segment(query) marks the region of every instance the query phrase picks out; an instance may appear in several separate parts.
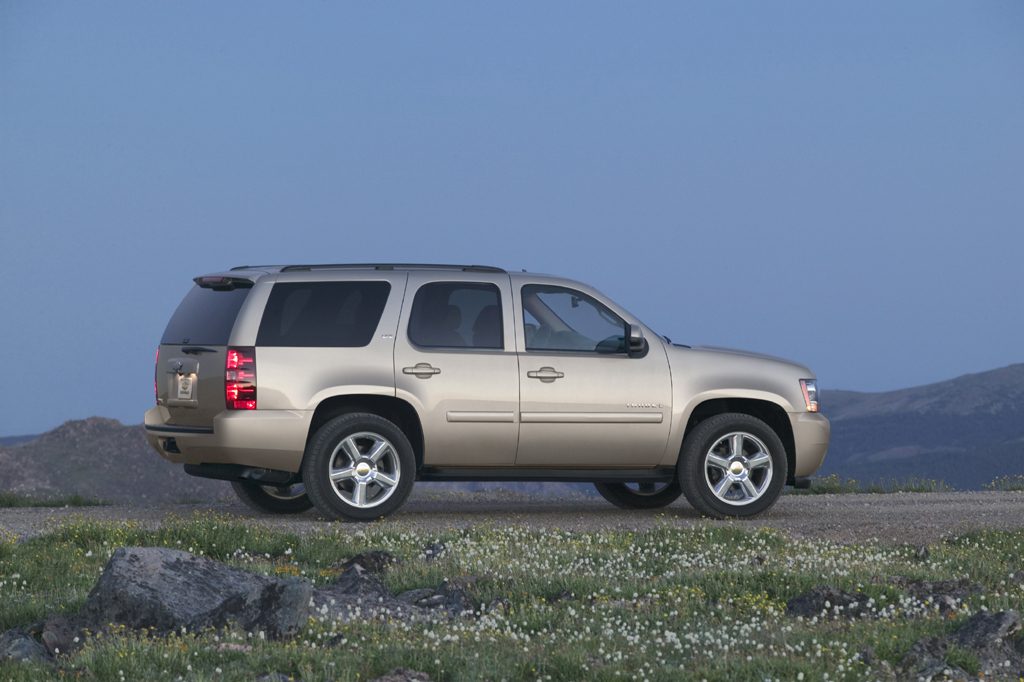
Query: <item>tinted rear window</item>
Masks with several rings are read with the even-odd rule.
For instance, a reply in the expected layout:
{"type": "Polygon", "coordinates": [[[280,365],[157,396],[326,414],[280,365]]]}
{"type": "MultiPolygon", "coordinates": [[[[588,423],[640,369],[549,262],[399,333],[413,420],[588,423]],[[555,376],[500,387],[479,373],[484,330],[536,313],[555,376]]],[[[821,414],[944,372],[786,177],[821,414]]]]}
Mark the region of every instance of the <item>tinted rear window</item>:
{"type": "Polygon", "coordinates": [[[168,344],[227,345],[229,337],[239,311],[246,297],[251,289],[247,287],[225,291],[221,291],[195,286],[190,290],[176,310],[165,329],[161,343],[168,344]]]}
{"type": "Polygon", "coordinates": [[[389,282],[361,281],[349,282],[279,283],[274,285],[262,319],[257,339],[258,346],[361,347],[369,343],[378,325],[390,291],[389,282]]]}

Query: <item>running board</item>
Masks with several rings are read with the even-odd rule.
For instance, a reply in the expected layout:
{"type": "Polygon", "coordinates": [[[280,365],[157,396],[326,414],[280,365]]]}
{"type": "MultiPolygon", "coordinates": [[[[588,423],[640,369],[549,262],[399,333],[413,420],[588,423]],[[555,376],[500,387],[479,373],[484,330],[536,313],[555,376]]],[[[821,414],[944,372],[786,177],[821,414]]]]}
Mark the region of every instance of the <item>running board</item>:
{"type": "Polygon", "coordinates": [[[511,467],[503,468],[423,467],[419,472],[417,479],[421,481],[448,482],[466,481],[497,482],[503,481],[532,482],[671,482],[676,476],[675,467],[663,467],[640,469],[566,469],[511,467]]]}

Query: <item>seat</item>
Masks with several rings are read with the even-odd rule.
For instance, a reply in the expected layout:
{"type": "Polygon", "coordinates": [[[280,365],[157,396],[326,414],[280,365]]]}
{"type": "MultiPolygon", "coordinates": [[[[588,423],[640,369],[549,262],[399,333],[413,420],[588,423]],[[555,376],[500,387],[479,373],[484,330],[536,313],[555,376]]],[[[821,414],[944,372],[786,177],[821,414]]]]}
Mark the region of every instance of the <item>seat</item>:
{"type": "Polygon", "coordinates": [[[472,327],[473,341],[473,346],[480,348],[503,348],[501,315],[500,306],[491,304],[486,306],[481,309],[472,327]]]}

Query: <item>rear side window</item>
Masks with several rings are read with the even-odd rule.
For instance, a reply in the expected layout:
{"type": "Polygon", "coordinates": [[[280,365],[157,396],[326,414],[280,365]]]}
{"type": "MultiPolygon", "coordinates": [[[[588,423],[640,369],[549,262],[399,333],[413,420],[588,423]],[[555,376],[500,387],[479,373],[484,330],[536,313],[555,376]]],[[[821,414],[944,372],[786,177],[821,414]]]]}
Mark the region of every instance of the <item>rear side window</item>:
{"type": "Polygon", "coordinates": [[[500,294],[497,286],[486,283],[438,282],[424,285],[417,291],[410,316],[408,335],[411,341],[418,346],[430,348],[465,348],[500,349],[504,348],[500,294]]]}
{"type": "Polygon", "coordinates": [[[378,325],[391,288],[389,282],[367,281],[325,282],[279,283],[274,285],[265,309],[257,337],[257,346],[302,347],[360,347],[368,345],[378,325]]]}
{"type": "Polygon", "coordinates": [[[218,346],[227,344],[238,313],[251,288],[243,287],[227,290],[219,290],[194,286],[183,299],[168,323],[161,340],[161,344],[190,344],[218,346]]]}

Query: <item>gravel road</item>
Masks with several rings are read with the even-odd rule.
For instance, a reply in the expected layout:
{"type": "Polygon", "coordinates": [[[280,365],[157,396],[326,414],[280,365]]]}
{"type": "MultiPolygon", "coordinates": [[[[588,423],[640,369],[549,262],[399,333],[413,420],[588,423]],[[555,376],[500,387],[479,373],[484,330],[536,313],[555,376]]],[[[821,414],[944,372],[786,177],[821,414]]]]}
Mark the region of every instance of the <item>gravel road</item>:
{"type": "MultiPolygon", "coordinates": [[[[497,526],[520,525],[536,529],[551,528],[586,530],[609,529],[641,529],[659,525],[687,527],[702,523],[743,527],[772,527],[801,538],[822,538],[844,543],[871,541],[887,544],[927,544],[970,530],[1024,528],[1024,492],[976,492],[822,495],[786,495],[766,514],[750,521],[710,521],[701,518],[683,501],[656,512],[618,510],[599,498],[576,496],[561,500],[497,491],[470,493],[425,491],[416,491],[401,511],[374,525],[394,529],[427,532],[485,524],[497,526]]],[[[287,517],[254,514],[238,502],[208,504],[187,504],[156,507],[0,508],[0,528],[23,538],[38,534],[66,519],[83,518],[115,521],[134,520],[153,528],[170,517],[186,517],[211,511],[243,517],[272,528],[301,534],[324,528],[328,523],[313,512],[287,517]]]]}

